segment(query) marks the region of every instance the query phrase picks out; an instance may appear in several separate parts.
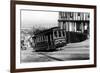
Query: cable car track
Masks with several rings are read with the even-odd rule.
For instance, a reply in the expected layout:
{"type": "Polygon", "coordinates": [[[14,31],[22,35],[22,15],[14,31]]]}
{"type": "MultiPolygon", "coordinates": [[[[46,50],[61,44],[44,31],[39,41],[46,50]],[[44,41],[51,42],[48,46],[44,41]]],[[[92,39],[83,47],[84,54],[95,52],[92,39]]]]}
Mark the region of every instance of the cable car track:
{"type": "Polygon", "coordinates": [[[58,61],[64,61],[64,60],[57,58],[53,57],[43,53],[37,53],[47,57],[48,58],[58,61]]]}

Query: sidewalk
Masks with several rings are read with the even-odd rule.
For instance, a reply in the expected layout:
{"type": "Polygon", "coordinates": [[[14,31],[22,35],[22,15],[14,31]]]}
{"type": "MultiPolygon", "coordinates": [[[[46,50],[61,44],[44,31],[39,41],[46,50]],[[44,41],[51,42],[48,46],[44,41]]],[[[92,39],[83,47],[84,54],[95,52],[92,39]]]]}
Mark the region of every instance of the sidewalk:
{"type": "Polygon", "coordinates": [[[68,44],[65,46],[59,49],[62,49],[59,51],[54,52],[50,53],[52,52],[46,54],[46,55],[50,55],[49,56],[63,60],[84,60],[89,59],[89,40],[85,40],[85,41],[77,43],[72,43],[68,44]]]}
{"type": "MultiPolygon", "coordinates": [[[[73,47],[71,48],[79,47],[85,47],[89,48],[89,44],[90,42],[88,38],[87,40],[80,42],[75,43],[71,43],[67,44],[66,48],[67,47],[73,47]]],[[[81,49],[82,48],[80,48],[80,49],[81,49]]],[[[86,48],[84,48],[84,49],[85,49],[86,48]]]]}

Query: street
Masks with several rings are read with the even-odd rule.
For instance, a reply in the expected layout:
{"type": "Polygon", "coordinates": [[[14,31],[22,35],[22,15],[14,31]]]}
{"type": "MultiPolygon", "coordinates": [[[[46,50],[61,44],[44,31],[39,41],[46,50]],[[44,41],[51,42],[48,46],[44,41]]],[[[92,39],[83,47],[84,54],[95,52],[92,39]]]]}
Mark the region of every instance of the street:
{"type": "Polygon", "coordinates": [[[48,52],[36,52],[32,49],[28,50],[22,50],[21,53],[21,63],[32,62],[41,62],[56,61],[61,61],[76,60],[88,60],[89,58],[89,40],[85,40],[85,41],[78,43],[70,43],[63,47],[57,49],[60,49],[58,51],[48,52]]]}

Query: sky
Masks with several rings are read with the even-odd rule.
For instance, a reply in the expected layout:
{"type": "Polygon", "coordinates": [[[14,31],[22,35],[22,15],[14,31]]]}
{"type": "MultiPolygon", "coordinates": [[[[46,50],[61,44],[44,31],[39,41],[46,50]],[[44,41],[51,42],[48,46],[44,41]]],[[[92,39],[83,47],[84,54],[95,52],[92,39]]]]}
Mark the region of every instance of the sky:
{"type": "Polygon", "coordinates": [[[44,11],[39,11],[25,10],[21,10],[21,28],[30,28],[34,26],[36,28],[42,27],[49,28],[53,27],[58,26],[58,12],[44,11]]]}

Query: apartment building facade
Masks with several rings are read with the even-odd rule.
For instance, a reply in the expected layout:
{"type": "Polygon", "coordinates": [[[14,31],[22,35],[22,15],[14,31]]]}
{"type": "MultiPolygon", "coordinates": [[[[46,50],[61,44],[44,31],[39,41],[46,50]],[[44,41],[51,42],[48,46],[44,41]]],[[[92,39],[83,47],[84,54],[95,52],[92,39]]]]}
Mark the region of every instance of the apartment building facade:
{"type": "Polygon", "coordinates": [[[88,38],[89,38],[89,31],[90,27],[89,29],[90,23],[90,14],[86,12],[59,12],[58,27],[59,25],[60,29],[65,29],[66,30],[67,40],[68,43],[73,42],[79,42],[84,40],[88,38]]]}

